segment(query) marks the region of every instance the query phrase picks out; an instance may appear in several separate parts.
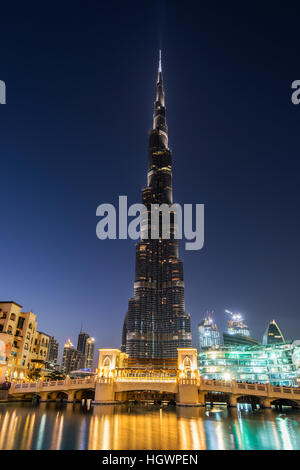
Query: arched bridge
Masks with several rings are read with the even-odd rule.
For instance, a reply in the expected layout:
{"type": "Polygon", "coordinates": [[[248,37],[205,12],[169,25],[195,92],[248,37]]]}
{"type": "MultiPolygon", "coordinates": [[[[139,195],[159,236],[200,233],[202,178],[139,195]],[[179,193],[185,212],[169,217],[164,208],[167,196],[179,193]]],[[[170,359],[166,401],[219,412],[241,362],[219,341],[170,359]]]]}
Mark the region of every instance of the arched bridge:
{"type": "Polygon", "coordinates": [[[127,400],[131,392],[154,392],[162,394],[172,394],[178,405],[193,406],[199,406],[211,401],[225,401],[231,406],[235,406],[240,402],[250,401],[258,403],[264,407],[269,407],[273,404],[282,403],[300,406],[300,388],[274,386],[269,384],[247,383],[241,383],[234,381],[222,381],[206,380],[201,377],[193,378],[182,378],[162,375],[157,377],[149,376],[93,377],[81,379],[70,379],[55,381],[17,384],[13,384],[8,394],[13,397],[23,399],[37,396],[43,401],[52,400],[62,398],[72,402],[80,399],[88,392],[90,397],[95,398],[94,403],[106,404],[123,402],[127,400]]]}
{"type": "Polygon", "coordinates": [[[88,391],[93,399],[95,390],[96,377],[87,377],[89,378],[77,379],[72,379],[66,378],[65,380],[49,381],[42,382],[41,380],[34,383],[13,383],[9,391],[9,396],[21,399],[31,398],[34,396],[38,396],[43,401],[62,399],[72,402],[81,399],[83,395],[87,395],[88,391]]]}

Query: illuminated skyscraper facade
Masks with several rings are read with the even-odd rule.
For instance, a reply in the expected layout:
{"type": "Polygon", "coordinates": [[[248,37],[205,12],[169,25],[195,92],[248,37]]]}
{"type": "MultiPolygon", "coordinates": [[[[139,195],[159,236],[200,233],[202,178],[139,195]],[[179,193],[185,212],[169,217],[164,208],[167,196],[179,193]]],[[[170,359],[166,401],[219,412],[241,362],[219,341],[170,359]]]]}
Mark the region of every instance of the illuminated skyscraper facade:
{"type": "Polygon", "coordinates": [[[239,335],[250,336],[250,332],[248,327],[244,322],[243,318],[241,314],[232,314],[231,318],[228,322],[228,334],[235,335],[239,335]]]}
{"type": "Polygon", "coordinates": [[[91,337],[85,332],[80,331],[78,338],[77,350],[81,352],[82,356],[80,364],[80,368],[86,369],[90,369],[93,365],[94,355],[95,339],[91,337]]]}
{"type": "Polygon", "coordinates": [[[260,345],[250,346],[223,346],[214,350],[200,351],[198,362],[200,374],[207,379],[225,380],[234,379],[238,381],[269,383],[273,385],[292,386],[297,386],[300,375],[300,345],[296,342],[292,343],[276,344],[264,346],[260,345]]]}
{"type": "Polygon", "coordinates": [[[228,310],[225,311],[231,315],[231,319],[227,323],[228,327],[227,332],[223,332],[223,341],[225,346],[231,346],[246,345],[253,346],[259,344],[258,340],[251,338],[249,328],[245,323],[241,314],[239,313],[233,313],[228,310]]]}
{"type": "Polygon", "coordinates": [[[169,208],[173,205],[172,184],[172,156],[168,144],[168,129],[166,120],[165,96],[163,86],[162,71],[160,59],[156,89],[156,98],[154,107],[153,126],[149,136],[148,179],[147,186],[142,193],[142,202],[147,208],[148,213],[142,224],[141,238],[136,247],[136,257],[134,295],[129,301],[128,311],[124,322],[122,338],[122,349],[132,358],[156,359],[171,358],[177,358],[177,347],[191,347],[191,336],[190,315],[185,313],[184,292],[183,265],[178,256],[178,241],[173,237],[176,229],[174,213],[170,208],[170,239],[162,239],[162,219],[160,213],[159,224],[159,239],[151,239],[151,204],[167,204],[169,208]]]}
{"type": "Polygon", "coordinates": [[[84,368],[88,369],[92,369],[93,368],[94,354],[95,344],[95,340],[93,337],[89,337],[86,342],[85,353],[85,361],[84,368]]]}
{"type": "Polygon", "coordinates": [[[271,344],[278,344],[286,342],[281,331],[275,320],[272,320],[269,324],[265,333],[263,337],[263,343],[264,345],[271,344]]]}
{"type": "Polygon", "coordinates": [[[70,339],[68,339],[64,345],[62,362],[61,371],[66,374],[70,373],[72,371],[79,369],[81,364],[82,358],[82,352],[75,349],[70,339]]]}
{"type": "Polygon", "coordinates": [[[213,321],[213,320],[209,313],[203,320],[203,321],[199,323],[198,327],[199,343],[199,347],[201,351],[214,347],[220,346],[220,335],[217,326],[213,321]]]}
{"type": "Polygon", "coordinates": [[[57,341],[55,340],[54,336],[50,336],[49,341],[49,345],[48,352],[47,361],[55,363],[57,363],[58,355],[58,351],[59,345],[57,341]]]}

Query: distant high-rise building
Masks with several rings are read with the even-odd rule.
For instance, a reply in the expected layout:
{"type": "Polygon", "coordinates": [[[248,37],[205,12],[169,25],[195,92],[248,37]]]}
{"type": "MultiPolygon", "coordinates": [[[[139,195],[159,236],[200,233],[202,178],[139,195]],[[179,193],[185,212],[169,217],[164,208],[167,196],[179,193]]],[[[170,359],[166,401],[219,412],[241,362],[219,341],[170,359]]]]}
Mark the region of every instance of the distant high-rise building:
{"type": "Polygon", "coordinates": [[[82,357],[80,365],[80,369],[81,368],[85,369],[92,368],[94,357],[94,355],[95,339],[89,336],[89,334],[81,331],[78,336],[78,341],[77,350],[81,352],[82,353],[82,357]]]}
{"type": "Polygon", "coordinates": [[[89,337],[86,342],[85,355],[85,368],[87,369],[91,369],[93,368],[94,354],[95,344],[95,340],[93,337],[89,337]]]}
{"type": "Polygon", "coordinates": [[[259,343],[255,338],[251,338],[249,328],[244,322],[242,315],[239,313],[233,313],[228,310],[224,310],[231,315],[231,319],[227,323],[228,327],[227,332],[223,332],[223,341],[225,346],[244,345],[258,345],[259,343]]]}
{"type": "Polygon", "coordinates": [[[224,332],[223,335],[223,340],[224,346],[252,346],[259,345],[259,341],[246,335],[242,334],[231,334],[224,332]]]}
{"type": "Polygon", "coordinates": [[[82,353],[83,355],[85,351],[86,343],[87,339],[91,336],[85,332],[81,331],[80,332],[78,336],[77,350],[81,351],[82,353]]]}
{"type": "Polygon", "coordinates": [[[278,325],[275,320],[272,320],[269,324],[263,337],[263,345],[284,343],[285,341],[284,337],[278,325]]]}
{"type": "Polygon", "coordinates": [[[161,59],[159,63],[153,119],[153,126],[149,135],[148,175],[147,187],[142,190],[142,202],[147,208],[147,219],[142,224],[141,238],[136,247],[136,255],[134,297],[129,300],[128,310],[125,318],[122,337],[122,350],[128,354],[130,358],[136,358],[146,360],[150,363],[165,363],[167,359],[176,360],[178,347],[184,348],[191,347],[191,328],[190,315],[185,312],[183,264],[178,255],[178,239],[174,238],[177,230],[174,214],[175,210],[170,210],[170,239],[162,237],[162,218],[159,213],[158,234],[158,239],[150,238],[151,229],[155,228],[151,224],[151,204],[167,204],[170,209],[173,204],[172,183],[172,156],[168,144],[168,130],[166,118],[165,96],[163,86],[161,59]]]}
{"type": "Polygon", "coordinates": [[[58,343],[55,339],[54,336],[50,336],[49,341],[49,345],[48,352],[47,361],[57,363],[58,353],[59,344],[58,343]]]}
{"type": "Polygon", "coordinates": [[[233,313],[226,309],[226,313],[230,313],[231,317],[227,324],[228,326],[228,331],[227,329],[228,334],[233,335],[239,335],[250,336],[250,332],[248,327],[244,322],[242,315],[238,313],[233,313]]]}
{"type": "Polygon", "coordinates": [[[80,368],[82,359],[82,353],[76,349],[75,348],[72,343],[70,339],[68,339],[65,344],[64,346],[62,364],[61,371],[66,374],[74,370],[76,370],[80,368]]]}
{"type": "Polygon", "coordinates": [[[213,348],[220,345],[220,335],[217,326],[214,322],[209,312],[206,317],[198,325],[199,342],[199,346],[200,350],[205,350],[209,348],[213,348]]]}

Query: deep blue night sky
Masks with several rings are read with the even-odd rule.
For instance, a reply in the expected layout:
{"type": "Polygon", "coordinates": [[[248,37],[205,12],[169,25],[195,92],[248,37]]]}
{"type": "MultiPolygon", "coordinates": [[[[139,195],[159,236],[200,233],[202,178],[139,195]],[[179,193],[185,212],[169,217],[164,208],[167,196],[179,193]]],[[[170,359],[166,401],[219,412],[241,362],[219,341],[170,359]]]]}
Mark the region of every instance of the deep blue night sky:
{"type": "Polygon", "coordinates": [[[68,336],[75,344],[81,326],[96,338],[97,347],[120,347],[121,329],[129,297],[133,296],[135,241],[101,241],[96,238],[96,207],[103,202],[116,203],[119,195],[127,195],[130,203],[141,202],[141,190],[146,184],[148,132],[151,126],[159,46],[162,50],[170,147],[173,153],[174,171],[174,200],[180,203],[205,203],[205,248],[197,252],[180,250],[184,261],[186,309],[192,315],[193,341],[197,345],[196,326],[207,309],[213,309],[220,330],[225,329],[225,308],[242,312],[254,337],[261,339],[268,322],[275,317],[287,338],[300,339],[299,314],[300,310],[299,139],[300,107],[291,103],[291,82],[300,78],[299,45],[299,14],[294,3],[270,2],[225,2],[151,2],[141,1],[81,2],[50,2],[48,9],[29,2],[19,7],[1,7],[1,58],[0,77],[7,85],[7,104],[0,107],[1,199],[0,300],[14,300],[38,314],[38,329],[56,336],[62,346],[68,336]]]}

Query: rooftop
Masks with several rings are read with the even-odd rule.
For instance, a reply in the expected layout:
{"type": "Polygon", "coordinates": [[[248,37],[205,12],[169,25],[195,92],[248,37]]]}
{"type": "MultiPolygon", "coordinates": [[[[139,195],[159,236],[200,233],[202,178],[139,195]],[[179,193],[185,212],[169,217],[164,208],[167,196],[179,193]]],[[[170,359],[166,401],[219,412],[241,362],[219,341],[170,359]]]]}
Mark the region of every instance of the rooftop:
{"type": "Polygon", "coordinates": [[[0,301],[0,305],[2,304],[6,304],[11,303],[20,307],[23,308],[23,306],[19,304],[18,303],[11,300],[7,301],[0,301]]]}

